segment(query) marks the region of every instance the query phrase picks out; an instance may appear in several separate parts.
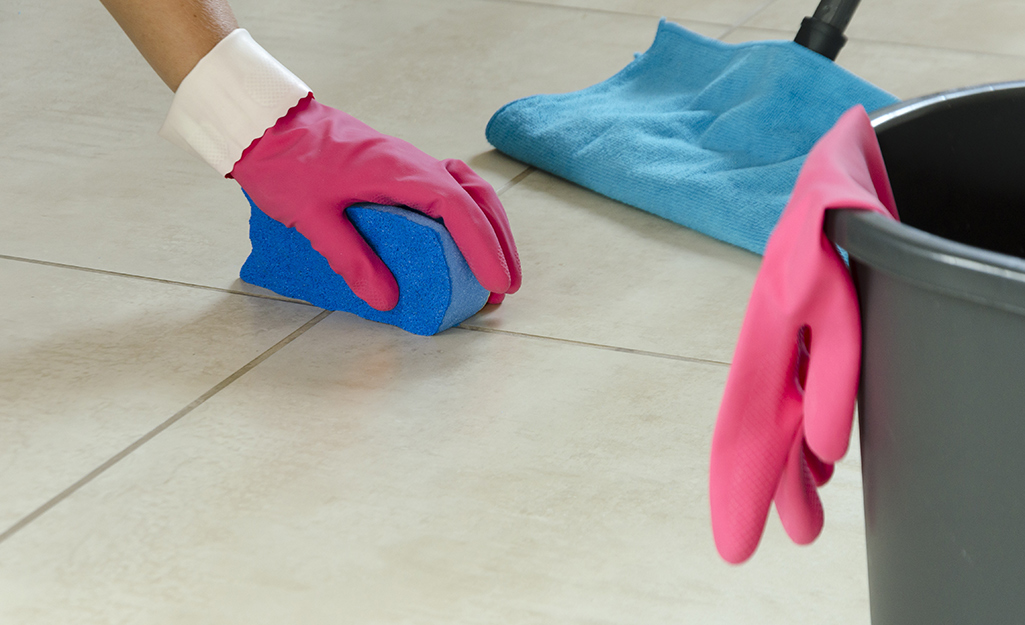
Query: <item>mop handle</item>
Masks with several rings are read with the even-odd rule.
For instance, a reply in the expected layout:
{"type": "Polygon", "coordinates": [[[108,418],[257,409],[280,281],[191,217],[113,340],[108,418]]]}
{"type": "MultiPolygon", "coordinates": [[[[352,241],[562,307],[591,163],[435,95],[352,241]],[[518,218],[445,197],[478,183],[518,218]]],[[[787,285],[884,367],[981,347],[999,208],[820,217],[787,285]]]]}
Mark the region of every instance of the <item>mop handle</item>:
{"type": "Polygon", "coordinates": [[[801,27],[794,40],[797,43],[830,59],[834,60],[848,39],[843,34],[861,0],[821,0],[813,16],[804,18],[801,27]]]}

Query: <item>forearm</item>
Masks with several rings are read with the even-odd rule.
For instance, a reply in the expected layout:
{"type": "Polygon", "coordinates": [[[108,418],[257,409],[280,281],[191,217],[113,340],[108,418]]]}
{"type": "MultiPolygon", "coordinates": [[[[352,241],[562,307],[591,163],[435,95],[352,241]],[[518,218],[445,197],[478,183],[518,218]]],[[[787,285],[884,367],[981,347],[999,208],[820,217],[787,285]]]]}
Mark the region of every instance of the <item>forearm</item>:
{"type": "Polygon", "coordinates": [[[173,91],[177,91],[181,82],[197,63],[222,39],[238,27],[235,17],[227,0],[100,0],[160,77],[173,91]]]}

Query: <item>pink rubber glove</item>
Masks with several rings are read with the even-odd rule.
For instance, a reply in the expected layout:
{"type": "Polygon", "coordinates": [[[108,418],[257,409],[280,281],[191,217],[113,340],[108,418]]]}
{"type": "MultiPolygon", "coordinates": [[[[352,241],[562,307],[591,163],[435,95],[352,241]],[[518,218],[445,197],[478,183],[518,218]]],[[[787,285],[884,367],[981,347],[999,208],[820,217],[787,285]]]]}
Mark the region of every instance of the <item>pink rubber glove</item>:
{"type": "Polygon", "coordinates": [[[751,296],[725,390],[712,442],[710,492],[713,533],[721,557],[735,564],[750,558],[758,544],[773,500],[787,534],[798,544],[807,544],[817,537],[823,525],[823,509],[816,490],[830,478],[833,464],[845,454],[849,443],[859,378],[861,331],[856,293],[846,265],[823,232],[824,212],[835,207],[871,210],[898,218],[879,146],[865,110],[859,106],[847,112],[808,154],[789,203],[771,237],[751,296]]]}
{"type": "Polygon", "coordinates": [[[264,213],[303,234],[358,296],[378,310],[392,310],[398,301],[398,288],[390,272],[343,214],[354,202],[404,206],[443,221],[480,284],[492,292],[489,302],[496,303],[520,287],[520,265],[506,215],[495,191],[460,160],[438,161],[403,141],[379,133],[346,114],[315,102],[309,87],[260,46],[245,29],[235,29],[204,56],[181,82],[159,135],[209,164],[220,174],[235,178],[264,213]]]}
{"type": "Polygon", "coordinates": [[[398,301],[398,287],[392,275],[343,214],[351,204],[368,203],[403,206],[442,220],[480,283],[492,293],[492,304],[518,289],[521,278],[519,259],[506,215],[494,189],[459,160],[438,161],[406,142],[380,133],[341,111],[322,105],[309,94],[245,151],[230,173],[263,212],[287,226],[296,228],[345,280],[356,295],[378,310],[391,310],[398,301]]]}

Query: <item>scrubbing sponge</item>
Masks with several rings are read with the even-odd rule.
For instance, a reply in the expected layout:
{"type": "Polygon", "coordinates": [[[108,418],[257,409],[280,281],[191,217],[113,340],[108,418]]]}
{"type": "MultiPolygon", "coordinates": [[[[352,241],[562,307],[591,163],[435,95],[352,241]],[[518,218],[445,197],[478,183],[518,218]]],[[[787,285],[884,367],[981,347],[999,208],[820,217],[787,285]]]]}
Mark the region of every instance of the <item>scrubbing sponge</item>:
{"type": "Polygon", "coordinates": [[[399,288],[399,303],[390,311],[378,311],[359,299],[302,234],[267,216],[251,200],[250,235],[252,251],[239,273],[243,280],[284,296],[303,300],[322,308],[349,312],[370,320],[390,324],[419,335],[433,335],[460,323],[480,310],[488,300],[489,292],[479,284],[450,235],[442,224],[416,212],[389,206],[366,204],[349,207],[344,213],[394,275],[399,288]]]}

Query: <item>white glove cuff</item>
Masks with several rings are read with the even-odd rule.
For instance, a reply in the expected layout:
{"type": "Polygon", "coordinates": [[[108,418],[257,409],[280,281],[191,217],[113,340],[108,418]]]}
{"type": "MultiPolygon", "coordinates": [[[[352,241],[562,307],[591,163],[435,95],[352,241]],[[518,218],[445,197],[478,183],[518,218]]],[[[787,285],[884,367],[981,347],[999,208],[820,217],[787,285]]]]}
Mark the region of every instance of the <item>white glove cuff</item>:
{"type": "Polygon", "coordinates": [[[221,41],[192,69],[179,86],[159,135],[205,161],[222,175],[229,174],[246,148],[261,136],[303,98],[311,93],[310,88],[267,52],[243,29],[236,29],[221,41]]]}

